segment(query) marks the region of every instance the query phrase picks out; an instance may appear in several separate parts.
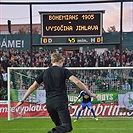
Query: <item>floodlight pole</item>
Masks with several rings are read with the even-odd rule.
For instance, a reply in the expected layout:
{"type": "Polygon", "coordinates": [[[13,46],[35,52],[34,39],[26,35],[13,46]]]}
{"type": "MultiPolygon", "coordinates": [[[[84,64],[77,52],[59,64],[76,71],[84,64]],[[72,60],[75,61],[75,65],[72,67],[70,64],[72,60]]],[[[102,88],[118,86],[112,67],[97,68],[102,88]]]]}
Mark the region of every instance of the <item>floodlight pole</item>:
{"type": "Polygon", "coordinates": [[[32,35],[32,4],[30,2],[30,59],[31,57],[30,63],[30,67],[32,67],[33,62],[33,58],[32,60],[33,56],[31,55],[33,55],[32,51],[33,53],[33,49],[32,42],[33,44],[32,35]]]}
{"type": "Polygon", "coordinates": [[[123,30],[122,32],[123,28],[123,20],[122,22],[123,18],[123,2],[121,2],[120,5],[121,6],[120,9],[120,48],[119,46],[120,52],[120,65],[122,68],[122,57],[123,53],[122,46],[123,34],[122,35],[123,30]]]}

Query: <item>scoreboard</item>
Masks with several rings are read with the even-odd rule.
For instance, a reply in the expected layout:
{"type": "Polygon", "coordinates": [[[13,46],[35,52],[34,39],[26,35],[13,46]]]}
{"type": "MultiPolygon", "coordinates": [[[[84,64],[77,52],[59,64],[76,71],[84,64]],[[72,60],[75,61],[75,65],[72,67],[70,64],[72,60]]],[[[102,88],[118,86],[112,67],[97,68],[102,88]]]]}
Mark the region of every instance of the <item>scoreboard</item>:
{"type": "Polygon", "coordinates": [[[49,45],[52,44],[58,45],[67,44],[83,44],[98,43],[102,43],[103,38],[102,37],[102,33],[103,17],[103,13],[94,11],[92,12],[83,11],[79,12],[41,12],[41,37],[42,35],[41,42],[43,44],[49,45]]]}

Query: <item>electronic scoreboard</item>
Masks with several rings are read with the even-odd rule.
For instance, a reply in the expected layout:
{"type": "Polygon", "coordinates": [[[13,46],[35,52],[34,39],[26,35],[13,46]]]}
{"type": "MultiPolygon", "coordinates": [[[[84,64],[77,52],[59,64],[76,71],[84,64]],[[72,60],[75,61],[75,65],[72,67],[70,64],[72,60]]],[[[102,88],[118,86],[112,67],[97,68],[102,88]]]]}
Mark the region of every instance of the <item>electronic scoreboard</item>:
{"type": "Polygon", "coordinates": [[[85,44],[102,43],[103,41],[102,35],[103,19],[103,12],[89,11],[90,12],[84,11],[85,12],[81,11],[82,12],[40,12],[41,18],[41,37],[42,35],[41,42],[42,44],[51,45],[77,44],[85,44]]]}

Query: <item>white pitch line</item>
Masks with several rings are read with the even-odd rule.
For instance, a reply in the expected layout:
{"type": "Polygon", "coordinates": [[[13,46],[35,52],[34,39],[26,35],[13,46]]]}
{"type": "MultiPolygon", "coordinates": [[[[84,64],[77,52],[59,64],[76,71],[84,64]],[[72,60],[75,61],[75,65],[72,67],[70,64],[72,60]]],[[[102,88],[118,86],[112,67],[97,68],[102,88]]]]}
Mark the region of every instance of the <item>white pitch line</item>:
{"type": "Polygon", "coordinates": [[[12,129],[1,129],[1,130],[5,131],[8,130],[12,130],[14,131],[19,130],[17,131],[26,130],[47,130],[47,128],[41,128],[29,129],[25,128],[19,129],[16,128],[12,129]]]}
{"type": "MultiPolygon", "coordinates": [[[[133,131],[133,128],[75,128],[72,130],[97,130],[95,129],[102,130],[120,130],[118,131],[123,130],[127,130],[125,131],[129,130],[128,131],[130,130],[133,131]]],[[[19,130],[17,131],[26,130],[47,130],[47,128],[40,128],[30,129],[22,128],[24,129],[19,129],[13,128],[15,129],[1,129],[1,131],[12,130],[12,131],[19,130]]]]}
{"type": "Polygon", "coordinates": [[[74,130],[97,130],[95,129],[102,130],[133,130],[132,128],[74,128],[74,130]]]}

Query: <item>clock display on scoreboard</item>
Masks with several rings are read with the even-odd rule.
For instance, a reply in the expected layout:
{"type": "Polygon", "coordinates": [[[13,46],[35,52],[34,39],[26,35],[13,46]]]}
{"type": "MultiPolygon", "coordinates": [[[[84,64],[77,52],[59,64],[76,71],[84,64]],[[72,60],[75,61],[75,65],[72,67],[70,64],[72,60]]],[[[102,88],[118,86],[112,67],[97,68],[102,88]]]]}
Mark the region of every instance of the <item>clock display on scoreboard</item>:
{"type": "Polygon", "coordinates": [[[63,45],[68,44],[66,45],[79,44],[85,44],[83,45],[91,44],[95,44],[93,43],[98,44],[103,42],[103,37],[99,36],[101,37],[57,37],[59,38],[55,37],[42,37],[41,42],[42,44],[46,44],[50,45],[54,44],[55,45],[63,45]]]}
{"type": "MultiPolygon", "coordinates": [[[[101,36],[102,38],[102,34],[103,16],[103,12],[98,12],[94,11],[90,12],[84,11],[80,11],[82,12],[40,12],[41,18],[41,27],[42,43],[47,44],[45,43],[78,43],[76,44],[91,42],[91,41],[93,37],[99,37],[100,39],[101,40],[96,43],[101,43],[102,41],[101,36]],[[92,38],[90,38],[91,36],[92,38]],[[58,41],[59,38],[59,42],[58,41]],[[83,39],[80,39],[81,38],[83,39]]],[[[96,39],[97,41],[97,38],[96,39]]]]}

